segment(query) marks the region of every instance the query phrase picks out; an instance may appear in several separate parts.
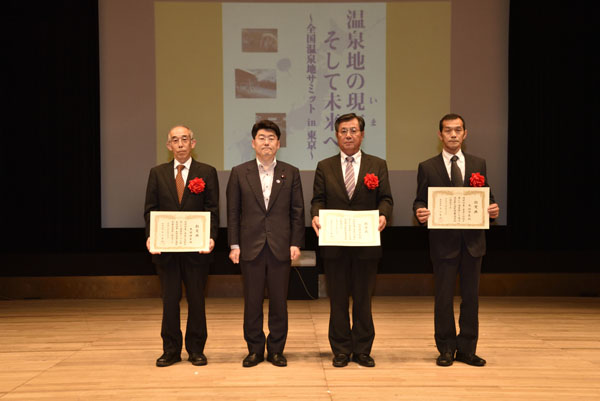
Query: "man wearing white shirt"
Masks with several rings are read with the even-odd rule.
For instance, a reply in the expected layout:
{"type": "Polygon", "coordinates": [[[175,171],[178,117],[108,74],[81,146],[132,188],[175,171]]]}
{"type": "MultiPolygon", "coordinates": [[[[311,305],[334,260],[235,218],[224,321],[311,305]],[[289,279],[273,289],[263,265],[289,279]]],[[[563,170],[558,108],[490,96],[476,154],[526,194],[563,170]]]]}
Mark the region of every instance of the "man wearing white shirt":
{"type": "Polygon", "coordinates": [[[176,126],[169,131],[166,146],[173,154],[174,160],[151,169],[147,185],[144,214],[146,225],[147,248],[150,252],[150,211],[210,211],[210,251],[206,254],[195,252],[184,252],[154,253],[152,259],[155,264],[161,283],[163,310],[161,333],[163,341],[163,354],[156,361],[157,367],[165,367],[180,361],[183,341],[180,325],[180,302],[182,295],[182,280],[186,288],[186,295],[188,306],[188,317],[185,336],[185,347],[188,353],[188,361],[197,366],[207,365],[207,359],[203,352],[207,338],[204,293],[215,240],[217,236],[219,223],[218,219],[219,189],[216,168],[193,160],[192,153],[196,143],[191,130],[184,126],[176,126]],[[199,182],[203,182],[204,186],[193,186],[199,182]]]}
{"type": "MultiPolygon", "coordinates": [[[[456,229],[431,229],[429,233],[430,255],[434,269],[435,289],[435,341],[440,354],[435,362],[440,366],[451,366],[455,360],[474,366],[484,366],[486,361],[475,354],[478,338],[478,303],[479,281],[482,258],[486,251],[485,230],[473,229],[468,230],[456,229]],[[457,336],[453,306],[453,298],[457,274],[460,276],[461,300],[459,323],[460,332],[457,336]]],[[[425,224],[431,213],[427,207],[428,187],[473,186],[488,186],[485,160],[475,156],[462,152],[461,147],[467,136],[467,129],[463,118],[456,114],[447,114],[440,120],[438,135],[443,147],[442,153],[419,164],[417,193],[413,205],[413,210],[419,223],[425,224]],[[484,182],[473,182],[472,176],[483,176],[484,182]]],[[[490,218],[496,218],[500,212],[491,192],[488,210],[490,218]]]]}
{"type": "MultiPolygon", "coordinates": [[[[327,281],[327,289],[330,300],[329,340],[334,356],[331,364],[335,367],[346,367],[351,360],[365,367],[375,367],[374,358],[370,355],[375,335],[375,330],[372,317],[371,303],[379,261],[382,255],[381,246],[361,247],[321,246],[319,250],[322,259],[327,281]],[[352,309],[352,324],[349,315],[349,296],[353,298],[352,309]]],[[[321,226],[319,215],[319,209],[362,210],[379,210],[379,232],[384,229],[391,216],[393,204],[386,160],[364,153],[360,148],[365,135],[365,120],[352,112],[341,116],[335,122],[336,136],[340,153],[319,162],[315,174],[311,206],[312,226],[318,237],[321,226]]]]}
{"type": "Polygon", "coordinates": [[[252,129],[252,145],[257,158],[232,168],[227,187],[228,242],[231,248],[229,257],[233,263],[240,263],[244,284],[244,336],[249,352],[242,362],[243,367],[252,367],[263,361],[265,346],[267,350],[267,360],[277,367],[287,366],[287,360],[283,354],[288,328],[287,299],[291,261],[300,256],[300,249],[304,244],[304,204],[299,169],[275,158],[280,145],[280,128],[268,119],[255,123],[252,129]],[[265,280],[267,284],[269,299],[269,334],[266,338],[263,329],[263,307],[265,280]]]}

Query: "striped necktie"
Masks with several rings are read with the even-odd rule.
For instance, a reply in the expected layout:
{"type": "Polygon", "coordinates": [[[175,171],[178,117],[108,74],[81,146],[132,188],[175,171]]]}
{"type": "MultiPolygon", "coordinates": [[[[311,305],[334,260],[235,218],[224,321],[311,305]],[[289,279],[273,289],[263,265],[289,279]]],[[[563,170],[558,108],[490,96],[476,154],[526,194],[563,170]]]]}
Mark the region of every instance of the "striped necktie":
{"type": "Polygon", "coordinates": [[[186,167],[183,165],[178,165],[177,168],[178,171],[176,177],[176,185],[178,198],[180,205],[181,203],[185,186],[182,174],[182,170],[186,167]]]}
{"type": "Polygon", "coordinates": [[[351,199],[354,191],[355,190],[355,186],[354,169],[352,164],[354,160],[353,156],[349,156],[345,158],[346,163],[345,178],[344,180],[349,199],[351,199]]]}

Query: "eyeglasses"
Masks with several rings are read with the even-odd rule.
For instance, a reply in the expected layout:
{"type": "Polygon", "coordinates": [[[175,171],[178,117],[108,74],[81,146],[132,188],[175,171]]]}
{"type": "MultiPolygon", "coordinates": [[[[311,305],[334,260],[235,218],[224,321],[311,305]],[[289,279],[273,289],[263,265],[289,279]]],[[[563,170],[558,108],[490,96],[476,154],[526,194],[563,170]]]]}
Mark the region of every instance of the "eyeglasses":
{"type": "Polygon", "coordinates": [[[185,144],[189,142],[190,141],[190,137],[183,135],[185,136],[177,137],[173,137],[170,139],[170,143],[176,145],[181,141],[182,144],[185,144]]]}
{"type": "Polygon", "coordinates": [[[345,128],[342,129],[338,132],[342,135],[346,135],[349,133],[352,135],[356,135],[361,132],[358,128],[356,128],[354,127],[349,129],[345,128]]]}

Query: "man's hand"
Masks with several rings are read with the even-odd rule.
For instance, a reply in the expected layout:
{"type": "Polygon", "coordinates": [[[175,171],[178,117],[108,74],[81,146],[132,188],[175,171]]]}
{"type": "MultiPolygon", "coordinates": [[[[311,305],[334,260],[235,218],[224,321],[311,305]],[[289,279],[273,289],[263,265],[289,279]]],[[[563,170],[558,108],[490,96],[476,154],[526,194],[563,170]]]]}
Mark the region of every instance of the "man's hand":
{"type": "Polygon", "coordinates": [[[499,208],[498,204],[494,203],[495,204],[490,204],[490,206],[488,208],[489,217],[493,219],[497,218],[499,214],[499,208]]]}
{"type": "Polygon", "coordinates": [[[319,223],[319,218],[318,216],[314,216],[312,220],[312,226],[318,238],[319,234],[319,229],[320,231],[321,226],[319,223]]]}
{"type": "Polygon", "coordinates": [[[430,211],[426,208],[418,208],[416,211],[416,217],[418,221],[422,224],[426,222],[428,219],[430,215],[430,211]]]}
{"type": "Polygon", "coordinates": [[[152,254],[161,254],[161,252],[151,252],[150,249],[150,237],[147,238],[146,246],[148,251],[152,254]]]}
{"type": "Polygon", "coordinates": [[[214,248],[215,243],[213,239],[211,238],[210,237],[209,246],[209,250],[207,251],[199,251],[199,253],[204,254],[206,254],[211,253],[214,248]]]}
{"type": "Polygon", "coordinates": [[[291,260],[295,260],[300,257],[301,253],[299,247],[295,246],[290,246],[290,256],[291,260]]]}
{"type": "Polygon", "coordinates": [[[230,259],[234,264],[238,264],[239,262],[240,254],[240,250],[239,248],[237,249],[231,249],[229,256],[230,259]]]}
{"type": "Polygon", "coordinates": [[[379,222],[378,231],[380,232],[386,227],[387,221],[386,222],[386,217],[382,215],[380,215],[379,218],[379,222]]]}

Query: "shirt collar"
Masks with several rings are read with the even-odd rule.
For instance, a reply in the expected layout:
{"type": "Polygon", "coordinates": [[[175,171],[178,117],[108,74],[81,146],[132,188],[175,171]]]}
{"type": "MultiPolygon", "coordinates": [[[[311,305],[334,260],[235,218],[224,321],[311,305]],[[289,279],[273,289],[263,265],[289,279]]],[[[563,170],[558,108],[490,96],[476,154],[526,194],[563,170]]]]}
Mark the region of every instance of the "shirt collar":
{"type": "Polygon", "coordinates": [[[275,166],[276,166],[277,162],[276,158],[274,158],[273,162],[270,166],[266,166],[262,164],[258,158],[256,158],[257,166],[260,168],[262,166],[264,170],[269,171],[274,170],[275,166]]]}
{"type": "Polygon", "coordinates": [[[177,170],[178,165],[184,165],[187,170],[189,171],[192,162],[192,158],[191,157],[184,163],[180,163],[176,160],[174,160],[174,169],[177,170]]]}
{"type": "Polygon", "coordinates": [[[450,164],[451,162],[451,158],[455,155],[459,158],[458,159],[457,161],[461,161],[464,162],[464,156],[461,149],[455,154],[452,154],[443,149],[442,151],[442,155],[444,160],[446,164],[450,164]]]}
{"type": "MultiPolygon", "coordinates": [[[[360,149],[352,156],[354,158],[354,162],[359,163],[362,155],[362,153],[360,149]]],[[[346,162],[346,157],[349,157],[342,151],[340,151],[340,154],[341,162],[344,163],[346,162]]]]}

